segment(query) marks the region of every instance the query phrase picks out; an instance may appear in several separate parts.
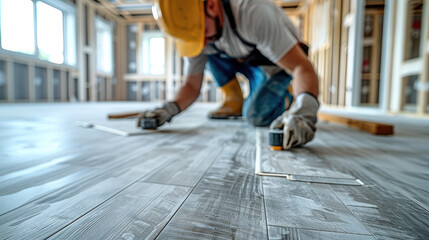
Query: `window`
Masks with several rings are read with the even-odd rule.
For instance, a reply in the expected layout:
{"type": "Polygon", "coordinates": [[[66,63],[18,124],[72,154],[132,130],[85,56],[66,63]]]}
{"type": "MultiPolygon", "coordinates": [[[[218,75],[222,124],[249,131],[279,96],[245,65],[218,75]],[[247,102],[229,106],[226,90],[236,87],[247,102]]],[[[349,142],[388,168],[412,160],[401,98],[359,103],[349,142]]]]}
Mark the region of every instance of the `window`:
{"type": "Polygon", "coordinates": [[[407,22],[408,26],[407,25],[406,41],[405,60],[411,60],[409,59],[419,58],[422,46],[422,20],[423,0],[415,0],[409,2],[408,7],[408,18],[407,22]]]}
{"type": "Polygon", "coordinates": [[[1,18],[0,17],[1,24],[1,47],[6,50],[28,54],[35,54],[34,20],[33,7],[33,2],[30,0],[0,0],[1,18]]]}
{"type": "Polygon", "coordinates": [[[0,40],[1,50],[5,50],[32,55],[40,59],[60,64],[76,65],[76,16],[74,6],[63,0],[0,0],[0,12],[1,16],[0,21],[0,40]]]}
{"type": "Polygon", "coordinates": [[[39,58],[43,60],[48,60],[48,61],[60,64],[64,62],[64,54],[63,13],[59,10],[43,2],[38,1],[37,4],[37,41],[39,58]]]}
{"type": "Polygon", "coordinates": [[[143,51],[143,55],[142,53],[143,59],[142,64],[143,74],[154,75],[165,75],[165,39],[160,31],[151,31],[153,32],[148,31],[143,33],[142,41],[143,51]]]}
{"type": "Polygon", "coordinates": [[[110,74],[113,73],[113,23],[107,21],[99,17],[95,17],[96,39],[96,63],[98,72],[106,73],[110,74]]]}

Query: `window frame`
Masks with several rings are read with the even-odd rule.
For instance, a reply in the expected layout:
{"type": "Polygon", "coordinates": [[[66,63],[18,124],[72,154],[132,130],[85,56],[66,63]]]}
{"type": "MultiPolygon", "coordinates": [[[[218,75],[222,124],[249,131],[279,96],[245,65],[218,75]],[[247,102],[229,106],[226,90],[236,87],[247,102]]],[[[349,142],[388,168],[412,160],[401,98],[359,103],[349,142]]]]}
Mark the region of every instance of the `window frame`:
{"type": "Polygon", "coordinates": [[[114,74],[115,72],[115,65],[114,67],[115,59],[114,43],[115,33],[115,26],[114,22],[107,20],[100,16],[96,15],[94,18],[95,34],[95,49],[96,67],[96,71],[97,73],[110,74],[114,74]],[[97,27],[97,23],[98,21],[102,23],[104,25],[103,28],[106,27],[108,28],[109,34],[111,34],[111,47],[112,47],[110,52],[111,56],[110,66],[111,68],[110,73],[109,71],[105,71],[105,69],[100,69],[99,66],[98,57],[98,43],[99,39],[97,37],[97,31],[98,31],[97,27]]]}
{"type": "Polygon", "coordinates": [[[166,65],[166,44],[165,35],[159,30],[148,30],[150,31],[145,31],[143,32],[140,44],[141,44],[141,49],[142,53],[146,50],[149,50],[149,54],[141,54],[143,57],[140,65],[141,71],[143,75],[152,76],[165,76],[167,72],[166,65]],[[163,38],[164,40],[164,73],[158,74],[153,74],[149,71],[151,70],[150,59],[151,54],[150,50],[150,40],[153,38],[163,38]],[[148,72],[145,72],[146,67],[146,63],[148,68],[148,72]]]}
{"type": "MultiPolygon", "coordinates": [[[[2,38],[1,23],[0,26],[0,53],[6,55],[10,55],[18,57],[22,57],[28,59],[37,60],[43,62],[47,62],[51,64],[58,65],[62,65],[77,68],[77,20],[76,7],[70,3],[66,2],[63,0],[31,0],[33,3],[34,44],[35,46],[34,53],[30,54],[14,51],[8,50],[1,47],[2,38]],[[63,63],[60,64],[46,60],[41,59],[39,56],[39,52],[37,40],[37,2],[42,2],[55,8],[61,11],[63,16],[63,41],[64,47],[63,51],[64,59],[63,63]]],[[[1,20],[1,14],[0,16],[0,22],[1,20]]]]}

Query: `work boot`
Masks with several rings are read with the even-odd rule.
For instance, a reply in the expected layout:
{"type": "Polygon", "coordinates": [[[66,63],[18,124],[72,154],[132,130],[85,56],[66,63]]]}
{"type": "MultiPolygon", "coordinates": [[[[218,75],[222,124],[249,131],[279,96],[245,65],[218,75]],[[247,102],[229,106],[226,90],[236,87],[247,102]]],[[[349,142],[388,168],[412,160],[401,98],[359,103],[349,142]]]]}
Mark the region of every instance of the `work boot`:
{"type": "Polygon", "coordinates": [[[222,106],[218,109],[209,113],[209,119],[225,119],[233,117],[238,117],[242,116],[242,108],[244,100],[243,98],[243,94],[241,90],[240,85],[236,77],[229,82],[220,88],[220,89],[224,96],[224,100],[222,106]]]}

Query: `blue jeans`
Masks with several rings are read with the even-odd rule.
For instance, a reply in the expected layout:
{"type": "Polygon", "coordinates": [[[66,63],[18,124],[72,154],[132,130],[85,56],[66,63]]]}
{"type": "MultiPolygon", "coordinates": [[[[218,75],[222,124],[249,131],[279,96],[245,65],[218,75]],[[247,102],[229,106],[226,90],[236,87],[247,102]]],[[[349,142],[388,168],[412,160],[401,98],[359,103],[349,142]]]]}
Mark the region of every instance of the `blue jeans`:
{"type": "Polygon", "coordinates": [[[209,56],[207,65],[208,69],[212,74],[219,87],[223,86],[234,78],[237,72],[242,74],[249,80],[250,92],[243,105],[243,116],[245,120],[256,126],[267,126],[275,119],[285,111],[285,99],[287,96],[292,103],[293,95],[286,90],[292,79],[292,77],[284,71],[282,71],[273,75],[269,78],[267,78],[265,73],[260,67],[254,66],[244,62],[239,62],[235,59],[223,54],[215,54],[209,56]]]}

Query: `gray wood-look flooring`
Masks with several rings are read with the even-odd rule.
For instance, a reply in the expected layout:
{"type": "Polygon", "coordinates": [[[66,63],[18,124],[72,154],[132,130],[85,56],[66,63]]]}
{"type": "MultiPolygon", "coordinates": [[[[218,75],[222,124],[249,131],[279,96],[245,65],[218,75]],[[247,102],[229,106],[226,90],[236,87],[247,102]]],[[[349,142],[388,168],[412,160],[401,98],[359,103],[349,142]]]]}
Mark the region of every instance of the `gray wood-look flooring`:
{"type": "Polygon", "coordinates": [[[267,128],[255,128],[239,120],[225,120],[213,121],[206,118],[207,112],[217,106],[210,104],[197,104],[157,131],[142,131],[136,128],[134,119],[106,120],[107,113],[143,110],[157,105],[144,103],[114,103],[56,104],[0,104],[0,239],[252,239],[429,239],[429,120],[357,115],[364,120],[375,120],[395,125],[395,136],[376,136],[341,126],[319,122],[315,139],[305,147],[286,152],[272,152],[267,145],[267,128]],[[76,126],[77,121],[96,124],[137,135],[126,137],[100,130],[76,126]]]}

